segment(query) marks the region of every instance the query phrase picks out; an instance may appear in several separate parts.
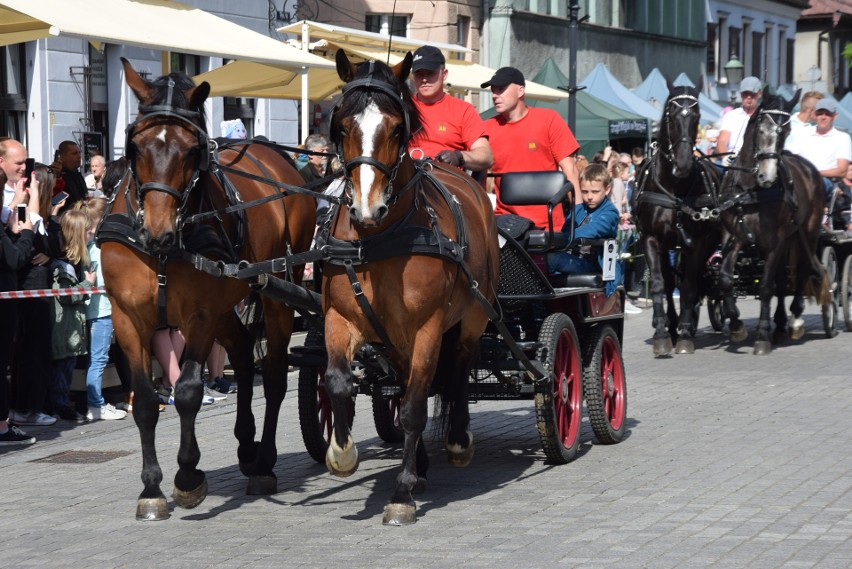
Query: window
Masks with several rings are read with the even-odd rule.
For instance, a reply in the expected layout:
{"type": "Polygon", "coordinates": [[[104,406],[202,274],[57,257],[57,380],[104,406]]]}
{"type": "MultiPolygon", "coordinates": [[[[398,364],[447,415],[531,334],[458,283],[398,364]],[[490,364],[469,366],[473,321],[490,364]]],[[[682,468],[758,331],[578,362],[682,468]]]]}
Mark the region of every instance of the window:
{"type": "Polygon", "coordinates": [[[743,62],[743,54],[741,48],[741,38],[740,34],[741,30],[739,28],[731,27],[728,30],[728,52],[731,56],[736,55],[743,62]]]}
{"type": "Polygon", "coordinates": [[[191,77],[192,77],[200,73],[200,56],[192,55],[170,52],[170,68],[172,72],[181,72],[191,77]]]}
{"type": "Polygon", "coordinates": [[[766,73],[768,70],[764,65],[764,34],[760,32],[752,32],[752,64],[752,74],[759,77],[766,77],[766,73]]]}
{"type": "Polygon", "coordinates": [[[792,83],[794,73],[793,69],[794,65],[795,45],[795,41],[792,39],[786,39],[786,63],[783,83],[792,83]]]}
{"type": "Polygon", "coordinates": [[[253,131],[255,114],[255,99],[251,98],[224,97],[224,104],[223,115],[225,120],[241,119],[246,129],[247,134],[247,138],[251,138],[255,135],[253,131]]]}
{"type": "Polygon", "coordinates": [[[367,14],[365,18],[365,31],[400,37],[407,37],[408,23],[409,17],[405,15],[367,14]]]}
{"type": "Polygon", "coordinates": [[[25,45],[21,43],[0,47],[0,135],[11,137],[26,145],[26,119],[27,105],[25,53],[25,45]]]}
{"type": "Polygon", "coordinates": [[[709,76],[715,76],[717,69],[717,33],[717,25],[712,23],[707,23],[707,30],[706,71],[709,76]]]}
{"type": "Polygon", "coordinates": [[[459,16],[457,21],[456,30],[456,43],[461,46],[468,47],[470,26],[471,22],[470,17],[463,16],[459,16]]]}

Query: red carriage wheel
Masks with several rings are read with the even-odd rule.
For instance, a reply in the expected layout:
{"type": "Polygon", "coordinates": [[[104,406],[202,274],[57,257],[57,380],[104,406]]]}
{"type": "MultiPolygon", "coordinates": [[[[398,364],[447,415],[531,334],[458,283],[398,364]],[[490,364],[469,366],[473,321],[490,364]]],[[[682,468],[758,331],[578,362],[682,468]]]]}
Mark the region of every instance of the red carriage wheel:
{"type": "Polygon", "coordinates": [[[589,363],[583,375],[584,391],[589,419],[593,430],[599,442],[603,444],[615,444],[621,442],[625,434],[627,401],[626,380],[620,345],[617,335],[610,325],[604,325],[594,330],[593,340],[589,344],[586,359],[589,363]]]}
{"type": "Polygon", "coordinates": [[[545,319],[540,330],[537,356],[548,375],[536,385],[535,399],[537,427],[543,448],[548,461],[558,464],[565,464],[574,458],[579,447],[582,412],[582,365],[577,336],[573,323],[567,315],[556,312],[545,319]]]}
{"type": "MultiPolygon", "coordinates": [[[[298,400],[300,427],[304,444],[309,455],[318,463],[325,464],[326,453],[333,430],[333,416],[330,401],[324,386],[325,366],[302,366],[299,371],[298,394],[298,400]]],[[[305,348],[317,348],[324,347],[324,338],[323,333],[317,330],[310,330],[305,339],[305,348]]],[[[351,428],[354,418],[354,400],[350,411],[349,424],[351,428]]]]}
{"type": "Polygon", "coordinates": [[[382,440],[389,443],[398,443],[404,441],[405,434],[400,421],[400,413],[401,395],[390,396],[392,397],[378,396],[373,396],[372,402],[373,416],[377,433],[382,440]]]}

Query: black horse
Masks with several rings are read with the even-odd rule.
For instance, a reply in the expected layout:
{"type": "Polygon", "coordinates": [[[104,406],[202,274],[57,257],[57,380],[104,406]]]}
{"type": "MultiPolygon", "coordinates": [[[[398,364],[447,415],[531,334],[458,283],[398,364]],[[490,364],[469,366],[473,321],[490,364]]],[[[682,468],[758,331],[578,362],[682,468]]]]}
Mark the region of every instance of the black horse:
{"type": "Polygon", "coordinates": [[[721,231],[717,219],[717,194],[720,178],[718,171],[712,164],[695,156],[694,149],[700,115],[697,99],[703,83],[700,79],[696,88],[668,86],[670,95],[665,104],[658,139],[651,156],[640,168],[633,198],[633,211],[651,279],[650,292],[653,303],[654,355],[665,355],[672,351],[671,335],[677,333],[676,353],[693,353],[700,295],[699,278],[709,257],[720,243],[721,231]],[[669,260],[669,252],[679,247],[681,251],[679,282],[681,307],[679,320],[672,295],[675,284],[675,271],[669,260]],[[665,295],[667,310],[663,305],[665,295]]]}
{"type": "Polygon", "coordinates": [[[815,255],[825,202],[823,186],[819,172],[808,160],[782,150],[790,128],[790,112],[800,97],[798,91],[790,102],[777,95],[765,95],[759,109],[750,117],[744,136],[743,145],[733,167],[726,173],[722,185],[721,222],[731,236],[723,252],[720,280],[732,341],[743,341],[748,334],[736,307],[733,291],[735,267],[739,253],[746,248],[752,248],[765,262],[759,289],[761,309],[753,353],[761,355],[771,353],[770,303],[773,294],[779,298],[774,318],[776,325],[774,340],[780,343],[786,336],[787,315],[783,305],[788,286],[788,271],[794,270],[794,290],[790,309],[794,317],[789,330],[791,339],[798,339],[804,334],[804,322],[801,318],[804,296],[815,297],[823,306],[831,302],[828,275],[815,255]]]}

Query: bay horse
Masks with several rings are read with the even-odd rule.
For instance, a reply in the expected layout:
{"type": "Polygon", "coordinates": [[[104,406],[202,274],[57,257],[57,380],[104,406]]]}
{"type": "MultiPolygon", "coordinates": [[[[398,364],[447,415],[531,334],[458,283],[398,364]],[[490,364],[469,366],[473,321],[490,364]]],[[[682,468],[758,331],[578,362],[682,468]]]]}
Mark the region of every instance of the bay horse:
{"type": "Polygon", "coordinates": [[[435,163],[415,163],[406,151],[409,139],[422,125],[406,83],[413,59],[411,52],[393,68],[375,60],[354,65],[340,49],[335,56],[338,74],[345,83],[342,97],[332,114],[331,135],[344,164],[347,207],[340,207],[317,243],[327,243],[331,256],[325,260],[322,294],[328,362],[324,381],[334,414],[334,427],[325,461],[332,475],[349,476],[358,468],[358,454],[347,420],[356,390],[350,366],[359,350],[367,344],[376,345],[394,368],[403,390],[399,410],[404,437],[402,468],[382,519],[386,526],[415,523],[417,510],[411,491],[425,483],[428,460],[422,436],[428,418],[427,400],[433,389],[439,389],[446,410],[446,447],[451,464],[464,467],[473,459],[474,443],[469,427],[467,392],[469,371],[489,318],[482,304],[494,302],[499,262],[497,231],[491,204],[481,186],[460,170],[435,163]]]}
{"type": "MultiPolygon", "coordinates": [[[[99,229],[105,287],[111,301],[115,335],[131,366],[134,395],[133,417],[140,433],[143,463],[142,480],[144,487],[137,501],[136,518],[142,520],[161,520],[169,517],[166,499],[161,490],[162,473],[155,450],[155,430],[160,412],[151,369],[151,339],[157,327],[179,327],[187,341],[173,399],[182,424],[173,495],[175,505],[191,509],[203,501],[207,490],[206,475],[197,468],[201,456],[194,428],[203,393],[201,369],[215,338],[226,348],[238,383],[236,429],[240,470],[249,477],[248,494],[275,493],[276,432],[278,413],[287,388],[287,348],[293,328],[293,310],[278,302],[262,299],[268,350],[261,367],[266,405],[261,440],[255,441],[255,422],[251,408],[254,371],[253,339],[239,321],[233,308],[251,292],[247,282],[217,274],[215,267],[223,263],[255,262],[309,249],[314,230],[315,202],[310,196],[296,193],[276,200],[282,188],[257,179],[277,180],[296,186],[305,183],[290,160],[269,146],[247,142],[219,149],[208,137],[203,106],[211,88],[206,82],[196,86],[186,75],[174,73],[151,82],[144,79],[122,58],[126,82],[139,101],[139,116],[127,129],[126,147],[130,167],[114,196],[99,229]],[[222,213],[223,208],[269,197],[267,202],[245,209],[222,213]]],[[[302,266],[283,276],[300,283],[302,266]]]]}
{"type": "Polygon", "coordinates": [[[700,116],[698,96],[704,83],[700,78],[696,87],[674,86],[667,81],[670,94],[665,103],[657,142],[649,159],[640,166],[632,201],[634,218],[650,274],[650,293],[653,305],[654,355],[668,355],[672,349],[672,334],[677,333],[676,353],[693,353],[700,296],[699,282],[707,260],[721,242],[721,230],[713,209],[717,202],[720,176],[715,167],[706,160],[698,158],[693,154],[700,116]],[[678,316],[673,297],[676,276],[668,255],[679,246],[681,250],[680,275],[680,312],[678,316]]]}
{"type": "Polygon", "coordinates": [[[788,332],[792,339],[799,339],[804,334],[804,321],[800,318],[804,308],[803,296],[815,297],[822,306],[831,301],[828,275],[816,257],[817,245],[825,203],[824,190],[819,172],[808,160],[783,150],[790,128],[790,113],[800,97],[800,89],[790,102],[779,96],[765,93],[761,104],[748,121],[741,150],[732,168],[726,173],[722,183],[721,222],[732,237],[724,249],[720,272],[720,282],[732,341],[744,341],[747,335],[744,324],[740,319],[733,292],[735,267],[739,253],[752,245],[765,262],[759,286],[760,314],[753,350],[754,354],[765,355],[771,353],[771,342],[781,342],[786,335],[787,316],[783,301],[788,289],[788,274],[791,269],[794,274],[793,298],[790,307],[794,319],[788,332]],[[773,294],[779,298],[774,318],[776,325],[775,335],[771,337],[770,304],[773,294]]]}

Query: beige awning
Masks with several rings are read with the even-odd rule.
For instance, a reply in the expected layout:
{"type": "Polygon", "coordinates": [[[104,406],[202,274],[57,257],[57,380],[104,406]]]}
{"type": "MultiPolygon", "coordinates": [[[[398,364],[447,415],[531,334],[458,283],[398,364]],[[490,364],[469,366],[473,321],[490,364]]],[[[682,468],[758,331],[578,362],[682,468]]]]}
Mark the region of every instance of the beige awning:
{"type": "Polygon", "coordinates": [[[266,63],[297,69],[304,67],[334,68],[333,62],[303,51],[204,11],[184,4],[167,0],[0,0],[0,46],[56,36],[74,37],[96,42],[134,46],[151,49],[266,63]]]}
{"type": "MultiPolygon", "coordinates": [[[[237,61],[194,77],[197,84],[204,80],[210,83],[212,96],[264,97],[269,98],[302,99],[301,75],[279,67],[243,61],[237,61]]],[[[460,60],[448,59],[446,65],[448,72],[447,86],[451,92],[458,93],[481,90],[481,84],[492,77],[494,69],[460,60]]],[[[309,100],[319,101],[337,94],[342,83],[335,70],[321,69],[311,69],[308,73],[309,100]]],[[[394,50],[388,55],[387,50],[378,50],[357,46],[324,42],[320,49],[331,58],[338,48],[342,48],[356,61],[375,59],[388,62],[392,65],[398,63],[405,54],[394,50]]],[[[526,81],[526,96],[530,99],[551,101],[568,98],[567,92],[526,81]]]]}
{"type": "Polygon", "coordinates": [[[391,38],[387,35],[306,20],[303,20],[277,29],[278,32],[293,34],[301,38],[305,27],[312,41],[321,40],[336,44],[353,45],[387,51],[388,43],[392,38],[393,49],[399,51],[413,51],[424,45],[431,45],[440,49],[446,53],[472,53],[473,50],[460,45],[427,41],[405,37],[395,36],[391,38]]]}

